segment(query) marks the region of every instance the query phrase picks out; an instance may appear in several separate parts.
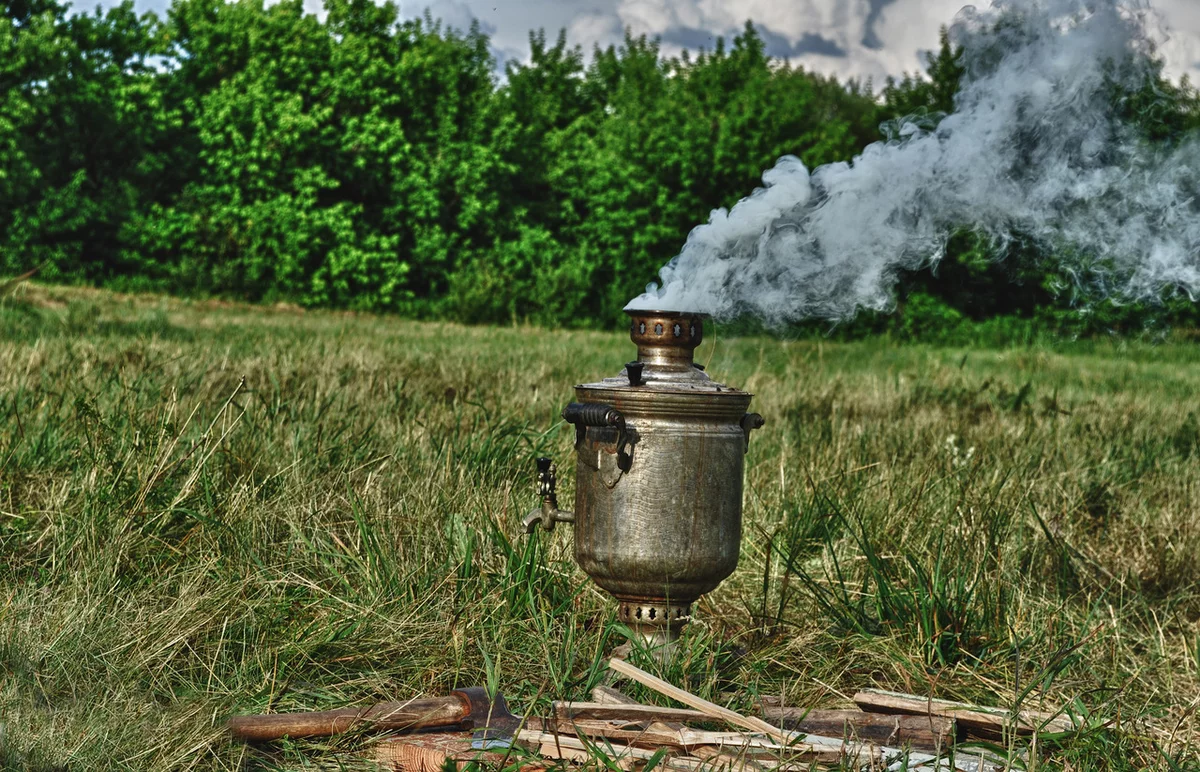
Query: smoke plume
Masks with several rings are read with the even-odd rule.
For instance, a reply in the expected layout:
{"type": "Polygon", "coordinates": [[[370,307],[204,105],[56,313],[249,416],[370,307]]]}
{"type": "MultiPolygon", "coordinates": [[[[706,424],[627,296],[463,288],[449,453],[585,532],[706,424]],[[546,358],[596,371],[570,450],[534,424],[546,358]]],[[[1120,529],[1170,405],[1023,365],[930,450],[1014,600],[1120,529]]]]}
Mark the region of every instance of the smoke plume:
{"type": "Polygon", "coordinates": [[[898,273],[936,265],[952,232],[967,227],[1001,245],[1016,235],[1038,241],[1089,289],[1124,299],[1154,298],[1170,286],[1195,294],[1200,288],[1199,144],[1194,141],[1168,148],[1151,145],[1118,115],[1113,96],[1122,88],[1137,90],[1154,74],[1146,4],[1133,0],[999,0],[987,11],[964,8],[950,29],[966,70],[953,112],[931,131],[908,121],[892,139],[871,145],[852,161],[808,170],[796,157],[785,157],[763,175],[763,186],[729,210],[714,210],[708,223],[693,230],[679,255],[660,271],[662,282],[629,303],[629,308],[701,311],[723,319],[749,312],[772,324],[812,317],[844,320],[863,308],[888,310],[898,273]]]}

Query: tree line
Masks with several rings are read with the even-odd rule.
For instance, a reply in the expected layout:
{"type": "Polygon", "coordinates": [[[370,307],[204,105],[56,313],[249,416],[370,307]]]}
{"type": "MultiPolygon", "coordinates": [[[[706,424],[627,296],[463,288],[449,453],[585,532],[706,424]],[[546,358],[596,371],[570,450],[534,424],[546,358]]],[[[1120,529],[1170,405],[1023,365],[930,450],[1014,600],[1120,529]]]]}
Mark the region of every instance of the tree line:
{"type": "MultiPolygon", "coordinates": [[[[395,4],[358,0],[327,0],[324,20],[305,13],[300,0],[265,7],[261,0],[174,0],[163,17],[136,13],[132,3],[76,15],[60,0],[5,0],[0,21],[0,275],[40,268],[44,280],[400,313],[421,318],[579,326],[610,325],[712,209],[733,204],[757,185],[763,171],[784,154],[795,154],[811,167],[852,157],[898,117],[915,115],[932,123],[951,108],[961,69],[946,37],[925,72],[890,81],[876,94],[871,84],[825,77],[771,58],[753,25],[709,51],[667,58],[651,38],[626,36],[623,44],[590,53],[533,32],[528,62],[508,62],[501,74],[479,27],[457,31],[431,18],[403,19],[395,4]]],[[[1081,324],[1074,301],[1035,254],[1001,260],[966,232],[956,237],[939,271],[904,277],[897,318],[863,317],[844,331],[939,329],[949,319],[1051,315],[1061,324],[1081,324]]],[[[1196,92],[1159,78],[1124,103],[1154,141],[1177,141],[1200,126],[1196,92]]],[[[1128,323],[1163,310],[1109,308],[1128,323]]],[[[1187,319],[1193,304],[1171,301],[1168,314],[1187,319]]]]}

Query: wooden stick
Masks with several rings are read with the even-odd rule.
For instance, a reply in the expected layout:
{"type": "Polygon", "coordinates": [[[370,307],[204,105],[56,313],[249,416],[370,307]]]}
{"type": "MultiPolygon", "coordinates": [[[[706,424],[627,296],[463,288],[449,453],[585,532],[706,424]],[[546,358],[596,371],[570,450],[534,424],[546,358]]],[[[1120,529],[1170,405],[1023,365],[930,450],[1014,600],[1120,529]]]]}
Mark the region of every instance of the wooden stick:
{"type": "Polygon", "coordinates": [[[572,718],[606,720],[679,722],[715,722],[713,716],[698,710],[674,708],[667,708],[637,704],[625,705],[597,702],[575,702],[555,701],[553,705],[554,715],[560,718],[572,718]]]}
{"type": "MultiPolygon", "coordinates": [[[[590,738],[600,738],[619,741],[623,744],[638,747],[679,749],[690,753],[701,747],[709,746],[724,749],[751,749],[810,761],[835,762],[847,755],[853,755],[858,749],[857,744],[826,744],[798,743],[784,744],[772,739],[740,732],[717,732],[688,729],[664,732],[651,729],[622,727],[614,722],[587,720],[577,720],[572,722],[562,721],[556,726],[560,732],[590,738]]],[[[730,760],[738,760],[734,754],[730,760]]]]}
{"type": "Polygon", "coordinates": [[[969,734],[989,738],[1002,735],[1005,731],[1028,735],[1038,732],[1067,732],[1075,730],[1074,724],[1069,718],[1033,711],[1021,711],[1016,714],[1006,710],[919,696],[876,690],[863,690],[854,695],[854,702],[865,710],[877,713],[899,713],[952,718],[969,734]]]}
{"type": "Polygon", "coordinates": [[[762,709],[763,717],[777,723],[786,729],[806,733],[864,740],[884,745],[909,746],[933,750],[948,748],[954,739],[955,723],[953,718],[929,715],[890,715],[852,710],[808,710],[797,708],[767,706],[762,709]]]}
{"type": "Polygon", "coordinates": [[[747,717],[703,699],[671,684],[624,661],[613,658],[609,662],[609,668],[688,706],[733,725],[742,727],[751,731],[764,733],[777,739],[786,744],[792,740],[792,734],[756,717],[747,717]]]}
{"type": "Polygon", "coordinates": [[[650,750],[614,743],[594,743],[590,746],[577,737],[565,734],[535,730],[523,729],[517,733],[517,740],[542,748],[548,745],[552,748],[590,752],[591,747],[595,747],[606,752],[610,750],[616,755],[610,758],[615,760],[626,756],[631,758],[644,760],[655,756],[657,751],[650,750]]]}
{"type": "Polygon", "coordinates": [[[592,689],[591,695],[593,700],[596,704],[611,705],[634,705],[639,704],[632,698],[617,689],[602,685],[598,685],[592,689]]]}
{"type": "MultiPolygon", "coordinates": [[[[610,687],[598,686],[593,689],[592,695],[594,700],[601,702],[607,701],[614,705],[622,705],[627,706],[640,704],[632,698],[620,691],[610,687]]],[[[652,731],[669,732],[678,731],[684,728],[683,722],[675,721],[652,721],[648,727],[652,731]]]]}
{"type": "Polygon", "coordinates": [[[278,739],[284,737],[299,738],[337,734],[356,728],[375,730],[386,729],[409,729],[452,726],[461,722],[467,715],[469,708],[460,697],[449,696],[377,704],[356,708],[335,709],[326,711],[235,716],[229,719],[228,725],[234,737],[241,740],[262,741],[278,739]]]}
{"type": "Polygon", "coordinates": [[[696,747],[691,752],[692,756],[706,763],[706,769],[722,772],[764,772],[768,768],[749,755],[747,748],[736,751],[730,749],[707,746],[696,747]]]}
{"type": "MultiPolygon", "coordinates": [[[[731,763],[712,757],[705,759],[694,757],[669,755],[660,762],[663,768],[686,771],[697,770],[719,770],[723,772],[761,772],[764,768],[776,772],[799,772],[811,770],[811,761],[800,763],[781,763],[771,760],[761,763],[744,759],[731,763]]],[[[566,735],[524,730],[518,736],[522,742],[531,743],[538,742],[539,752],[548,758],[585,762],[594,758],[587,744],[578,738],[566,735]]],[[[606,752],[610,750],[617,755],[609,758],[620,768],[627,770],[635,769],[657,753],[653,751],[611,743],[593,743],[592,747],[606,752]]]]}
{"type": "MultiPolygon", "coordinates": [[[[710,761],[710,769],[719,769],[725,772],[764,772],[764,767],[746,756],[745,749],[734,749],[701,745],[689,749],[690,754],[703,761],[710,761]]],[[[606,704],[630,706],[639,704],[632,698],[617,689],[600,685],[594,688],[592,692],[593,700],[606,704]]],[[[646,729],[653,732],[680,732],[686,728],[682,721],[652,721],[646,729]]],[[[698,711],[693,711],[699,715],[708,718],[705,714],[698,711]]]]}

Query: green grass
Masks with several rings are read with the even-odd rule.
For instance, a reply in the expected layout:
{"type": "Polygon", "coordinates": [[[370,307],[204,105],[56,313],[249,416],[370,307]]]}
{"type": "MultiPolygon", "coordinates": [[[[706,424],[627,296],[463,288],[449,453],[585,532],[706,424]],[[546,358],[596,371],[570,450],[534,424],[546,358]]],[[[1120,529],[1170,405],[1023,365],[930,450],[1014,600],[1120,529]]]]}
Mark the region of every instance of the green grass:
{"type": "MultiPolygon", "coordinates": [[[[545,453],[559,460],[564,501],[571,501],[571,432],[557,416],[576,382],[614,374],[633,353],[625,334],[425,324],[393,319],[24,286],[0,304],[0,762],[11,769],[368,769],[369,735],[255,748],[230,743],[222,723],[231,713],[331,708],[494,681],[520,709],[536,712],[554,698],[580,698],[603,677],[604,655],[622,640],[609,602],[573,564],[570,528],[527,538],[518,522],[534,504],[533,459],[545,453]]],[[[698,353],[716,378],[757,393],[754,408],[769,420],[750,445],[741,564],[734,576],[704,600],[667,678],[740,710],[767,693],[801,706],[840,706],[858,688],[879,687],[1005,706],[1064,707],[1088,722],[1077,736],[1042,738],[1026,762],[1027,769],[1197,769],[1200,683],[1200,347],[1079,342],[1051,349],[980,350],[724,338],[718,328],[698,353]]]]}

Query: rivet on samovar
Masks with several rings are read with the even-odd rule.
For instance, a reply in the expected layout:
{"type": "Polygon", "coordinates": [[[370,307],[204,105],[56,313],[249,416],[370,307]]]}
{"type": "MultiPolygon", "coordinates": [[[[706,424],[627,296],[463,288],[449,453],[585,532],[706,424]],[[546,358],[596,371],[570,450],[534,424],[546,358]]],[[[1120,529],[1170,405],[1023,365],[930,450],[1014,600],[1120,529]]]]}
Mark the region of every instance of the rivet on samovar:
{"type": "Polygon", "coordinates": [[[639,355],[618,376],[575,386],[576,399],[563,410],[563,418],[575,426],[576,478],[574,513],[558,509],[554,466],[549,459],[538,459],[538,485],[543,504],[524,519],[527,532],[568,521],[575,527],[575,558],[583,570],[618,601],[618,619],[653,647],[672,644],[691,617],[691,604],[718,585],[736,569],[740,544],[744,461],[751,431],[763,425],[762,416],[746,412],[753,395],[715,382],[692,359],[703,337],[703,315],[677,312],[631,311],[631,336],[639,355]]]}

